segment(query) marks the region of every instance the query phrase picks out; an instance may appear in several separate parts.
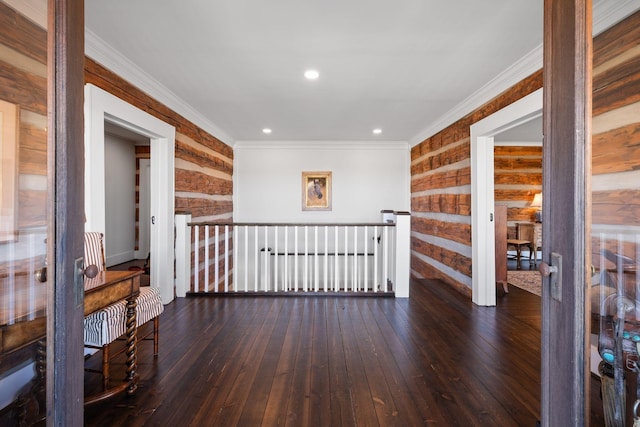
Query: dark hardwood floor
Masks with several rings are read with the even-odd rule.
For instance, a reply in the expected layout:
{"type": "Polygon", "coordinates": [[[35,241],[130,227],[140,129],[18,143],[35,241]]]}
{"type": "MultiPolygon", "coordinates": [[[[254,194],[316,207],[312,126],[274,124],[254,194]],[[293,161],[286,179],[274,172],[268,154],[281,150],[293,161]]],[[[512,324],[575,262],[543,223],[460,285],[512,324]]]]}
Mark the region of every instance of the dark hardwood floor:
{"type": "MultiPolygon", "coordinates": [[[[540,414],[540,297],[510,286],[510,294],[499,298],[498,307],[478,307],[465,297],[439,283],[425,281],[411,286],[411,299],[363,297],[195,297],[179,299],[167,306],[161,317],[160,356],[154,361],[151,343],[141,343],[138,357],[139,387],[135,397],[117,396],[106,402],[85,408],[85,424],[89,426],[141,425],[196,426],[308,426],[408,426],[429,425],[454,426],[535,426],[540,414]]],[[[86,374],[86,388],[99,387],[99,375],[86,374]]],[[[124,376],[124,363],[112,366],[113,377],[124,376]]],[[[87,363],[97,365],[99,357],[93,357],[87,363]]]]}

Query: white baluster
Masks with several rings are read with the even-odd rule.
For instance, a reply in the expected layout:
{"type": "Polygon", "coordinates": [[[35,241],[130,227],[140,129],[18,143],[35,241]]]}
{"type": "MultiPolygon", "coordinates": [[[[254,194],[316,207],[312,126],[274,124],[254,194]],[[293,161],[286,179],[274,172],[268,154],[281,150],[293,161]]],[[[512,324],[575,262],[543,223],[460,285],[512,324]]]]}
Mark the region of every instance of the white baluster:
{"type": "Polygon", "coordinates": [[[388,248],[390,244],[388,237],[388,231],[389,227],[384,227],[384,235],[383,242],[384,240],[383,249],[383,278],[382,276],[383,284],[383,288],[384,292],[388,292],[388,277],[389,279],[388,272],[388,248]]]}
{"type": "Polygon", "coordinates": [[[199,226],[195,225],[193,228],[194,234],[194,264],[195,268],[194,279],[194,287],[193,292],[199,292],[199,226]]]}
{"type": "Polygon", "coordinates": [[[378,235],[378,227],[374,225],[373,235],[374,233],[374,258],[373,262],[374,264],[373,271],[374,275],[373,284],[372,283],[373,288],[377,290],[378,288],[378,273],[379,269],[378,262],[378,250],[379,246],[378,235]]]}
{"type": "Polygon", "coordinates": [[[324,291],[327,292],[328,290],[328,261],[329,263],[328,256],[328,226],[324,226],[324,245],[325,249],[324,264],[324,291]]]}
{"type": "Polygon", "coordinates": [[[215,252],[214,261],[215,263],[214,268],[214,272],[215,282],[214,292],[220,292],[219,273],[219,231],[220,225],[215,225],[214,238],[215,236],[214,248],[215,252]]]}
{"type": "Polygon", "coordinates": [[[298,226],[294,226],[294,288],[297,293],[299,285],[298,270],[298,226]]]}
{"type": "Polygon", "coordinates": [[[305,293],[307,290],[308,292],[308,283],[309,273],[308,268],[309,264],[308,255],[308,226],[304,226],[304,246],[305,250],[304,259],[304,278],[303,283],[305,293]]]}
{"type": "Polygon", "coordinates": [[[279,246],[278,231],[279,229],[277,225],[274,228],[274,265],[274,277],[273,290],[277,292],[279,288],[278,254],[279,246]]]}
{"type": "MultiPolygon", "coordinates": [[[[343,249],[344,257],[344,283],[345,291],[349,291],[348,270],[348,226],[344,226],[345,233],[344,238],[344,251],[343,249]]],[[[353,288],[350,289],[353,290],[353,288]]]]}
{"type": "Polygon", "coordinates": [[[269,290],[270,286],[269,285],[270,280],[269,267],[269,258],[268,235],[268,226],[264,226],[264,246],[263,244],[264,249],[264,266],[265,274],[263,288],[265,292],[269,290]]]}
{"type": "MultiPolygon", "coordinates": [[[[368,227],[364,225],[364,234],[363,238],[364,244],[363,269],[364,277],[364,287],[365,291],[369,291],[368,276],[368,227]]],[[[373,287],[374,292],[376,287],[373,287]]]]}
{"type": "Polygon", "coordinates": [[[225,224],[225,229],[224,236],[225,234],[224,245],[224,255],[225,259],[224,278],[224,291],[227,292],[229,291],[229,226],[225,224]]]}
{"type": "Polygon", "coordinates": [[[338,255],[339,251],[338,242],[338,230],[340,229],[336,224],[335,228],[334,243],[333,253],[334,251],[333,262],[333,290],[337,292],[340,290],[340,286],[338,278],[338,255]]]}
{"type": "Polygon", "coordinates": [[[353,280],[354,284],[353,286],[356,291],[360,289],[358,281],[358,254],[357,249],[358,247],[357,242],[358,227],[354,225],[354,237],[353,260],[353,280]]]}
{"type": "Polygon", "coordinates": [[[314,290],[317,292],[319,289],[319,260],[318,255],[319,257],[318,250],[318,226],[314,226],[314,290]]]}
{"type": "Polygon", "coordinates": [[[258,240],[259,242],[259,228],[257,224],[254,228],[254,251],[255,255],[254,262],[254,292],[258,292],[259,288],[259,280],[261,273],[259,270],[259,262],[260,254],[258,240]]]}
{"type": "Polygon", "coordinates": [[[205,244],[204,251],[204,276],[205,292],[209,292],[209,225],[205,225],[205,229],[204,244],[205,244]]]}

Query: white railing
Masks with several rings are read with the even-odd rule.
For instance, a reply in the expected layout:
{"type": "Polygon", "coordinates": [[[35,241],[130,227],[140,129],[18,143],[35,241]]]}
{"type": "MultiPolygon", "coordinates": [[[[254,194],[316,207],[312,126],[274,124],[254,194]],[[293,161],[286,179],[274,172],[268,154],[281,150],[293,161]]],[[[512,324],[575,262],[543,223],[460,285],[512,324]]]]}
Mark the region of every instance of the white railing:
{"type": "MultiPolygon", "coordinates": [[[[187,225],[189,232],[177,234],[176,248],[184,250],[189,233],[190,274],[189,285],[183,288],[177,283],[186,281],[188,276],[177,260],[176,295],[181,296],[187,293],[290,293],[294,292],[333,293],[393,293],[397,296],[408,296],[408,275],[402,274],[407,290],[402,289],[398,295],[397,277],[398,253],[398,237],[409,233],[399,233],[395,223],[324,224],[190,223],[183,219],[179,222],[187,225]]],[[[406,252],[410,251],[406,239],[406,252]]]]}

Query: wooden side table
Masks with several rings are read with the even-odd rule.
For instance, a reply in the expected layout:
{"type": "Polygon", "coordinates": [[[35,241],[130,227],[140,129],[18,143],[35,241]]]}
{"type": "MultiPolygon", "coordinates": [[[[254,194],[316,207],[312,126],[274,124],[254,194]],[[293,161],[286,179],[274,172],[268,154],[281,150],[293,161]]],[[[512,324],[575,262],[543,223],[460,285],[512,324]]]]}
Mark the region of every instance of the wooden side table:
{"type": "Polygon", "coordinates": [[[513,239],[507,239],[507,245],[511,245],[516,247],[517,257],[517,269],[521,269],[521,250],[523,246],[528,247],[530,247],[531,243],[531,241],[529,240],[513,239]]]}

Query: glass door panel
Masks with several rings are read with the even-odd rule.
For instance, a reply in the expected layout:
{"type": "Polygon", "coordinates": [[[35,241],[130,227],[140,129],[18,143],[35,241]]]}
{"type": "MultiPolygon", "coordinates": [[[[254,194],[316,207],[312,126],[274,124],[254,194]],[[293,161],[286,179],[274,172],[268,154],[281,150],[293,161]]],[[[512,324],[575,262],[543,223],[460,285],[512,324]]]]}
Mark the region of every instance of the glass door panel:
{"type": "Polygon", "coordinates": [[[48,150],[47,127],[48,113],[46,1],[6,1],[0,1],[0,251],[0,425],[15,425],[19,422],[31,423],[44,415],[46,398],[44,379],[47,302],[48,283],[46,275],[48,232],[47,206],[51,188],[48,181],[48,150]]]}
{"type": "Polygon", "coordinates": [[[591,369],[593,375],[592,387],[601,389],[601,399],[592,403],[592,412],[603,418],[607,426],[632,425],[640,407],[640,383],[638,376],[640,365],[640,105],[640,91],[634,83],[640,78],[640,70],[636,65],[640,57],[637,49],[639,42],[640,13],[635,13],[594,39],[593,77],[592,168],[592,217],[591,254],[593,270],[590,286],[591,324],[591,369]]]}

